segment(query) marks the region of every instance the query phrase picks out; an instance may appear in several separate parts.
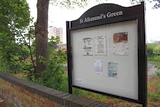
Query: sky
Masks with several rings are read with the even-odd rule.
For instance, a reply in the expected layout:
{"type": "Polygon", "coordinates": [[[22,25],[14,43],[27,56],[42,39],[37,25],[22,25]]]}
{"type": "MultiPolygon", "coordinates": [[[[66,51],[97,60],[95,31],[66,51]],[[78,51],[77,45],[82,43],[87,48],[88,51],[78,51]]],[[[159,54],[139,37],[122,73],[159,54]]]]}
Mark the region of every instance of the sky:
{"type": "MultiPolygon", "coordinates": [[[[86,11],[90,8],[98,4],[92,1],[87,7],[83,8],[76,8],[71,10],[71,9],[62,8],[50,5],[49,6],[49,19],[48,23],[50,27],[51,26],[62,27],[64,32],[63,31],[64,36],[63,39],[64,37],[63,43],[66,43],[66,26],[66,21],[71,21],[77,19],[86,11]]],[[[152,3],[146,2],[145,20],[146,20],[145,26],[146,30],[146,42],[159,41],[160,41],[160,33],[159,29],[160,23],[160,9],[154,9],[152,8],[155,2],[152,3]]],[[[37,12],[36,5],[37,0],[27,0],[27,1],[29,4],[30,9],[31,13],[31,16],[34,17],[34,21],[36,21],[37,16],[37,12]]],[[[132,6],[130,2],[130,0],[108,0],[107,3],[112,3],[120,5],[125,7],[132,6]]]]}

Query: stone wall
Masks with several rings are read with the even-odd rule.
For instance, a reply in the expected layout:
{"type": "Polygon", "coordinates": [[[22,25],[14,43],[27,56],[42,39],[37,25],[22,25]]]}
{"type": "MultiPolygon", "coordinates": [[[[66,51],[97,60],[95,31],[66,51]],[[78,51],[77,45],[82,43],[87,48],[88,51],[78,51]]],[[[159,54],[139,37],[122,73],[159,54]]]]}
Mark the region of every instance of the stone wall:
{"type": "Polygon", "coordinates": [[[7,102],[12,104],[16,107],[113,107],[111,105],[99,102],[81,97],[66,93],[62,92],[43,86],[33,83],[23,80],[7,74],[0,72],[0,96],[4,98],[7,102]]]}

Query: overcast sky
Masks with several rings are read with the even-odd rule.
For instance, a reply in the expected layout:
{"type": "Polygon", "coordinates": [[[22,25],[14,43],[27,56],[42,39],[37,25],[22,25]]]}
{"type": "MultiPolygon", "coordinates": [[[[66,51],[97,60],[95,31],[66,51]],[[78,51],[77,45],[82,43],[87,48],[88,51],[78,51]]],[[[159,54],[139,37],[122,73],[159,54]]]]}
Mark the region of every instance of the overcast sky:
{"type": "MultiPolygon", "coordinates": [[[[49,25],[59,27],[63,27],[64,31],[64,38],[65,38],[65,27],[66,21],[69,21],[77,19],[87,10],[91,7],[92,7],[97,4],[93,2],[91,4],[85,8],[77,8],[73,10],[68,10],[65,8],[61,8],[50,5],[49,8],[49,25]]],[[[150,3],[146,2],[146,35],[147,38],[146,41],[149,42],[157,40],[160,41],[160,33],[159,29],[160,23],[160,9],[152,9],[154,1],[153,3],[150,3]]],[[[31,14],[31,16],[35,18],[35,22],[36,20],[37,15],[36,4],[37,0],[27,0],[28,4],[29,3],[31,14]]],[[[130,0],[108,0],[108,3],[113,3],[118,4],[124,6],[132,6],[130,2],[130,0]]],[[[63,41],[65,44],[66,40],[64,39],[63,41]]]]}

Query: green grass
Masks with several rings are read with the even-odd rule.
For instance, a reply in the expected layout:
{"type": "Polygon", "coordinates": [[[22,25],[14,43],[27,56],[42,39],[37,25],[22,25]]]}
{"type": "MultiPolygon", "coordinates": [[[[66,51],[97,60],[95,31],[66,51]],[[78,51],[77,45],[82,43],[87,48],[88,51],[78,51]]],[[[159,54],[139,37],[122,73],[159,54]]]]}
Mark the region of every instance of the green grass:
{"type": "MultiPolygon", "coordinates": [[[[107,96],[91,92],[75,88],[73,88],[73,94],[76,95],[85,97],[89,99],[91,99],[102,102],[116,106],[121,107],[133,107],[131,106],[138,107],[142,107],[141,105],[134,103],[133,103],[119,99],[114,98],[107,96]]],[[[160,107],[160,73],[158,72],[157,72],[153,75],[148,77],[148,94],[147,92],[148,98],[148,107],[160,107]]],[[[68,92],[68,87],[67,74],[63,74],[63,78],[65,78],[65,81],[63,83],[63,90],[60,91],[68,92]]]]}

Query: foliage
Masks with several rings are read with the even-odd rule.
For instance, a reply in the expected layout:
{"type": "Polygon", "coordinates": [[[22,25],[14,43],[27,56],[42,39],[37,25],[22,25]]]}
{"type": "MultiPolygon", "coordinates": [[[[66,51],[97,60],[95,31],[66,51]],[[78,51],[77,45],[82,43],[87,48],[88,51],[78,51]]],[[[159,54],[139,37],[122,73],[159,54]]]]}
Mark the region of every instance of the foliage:
{"type": "Polygon", "coordinates": [[[155,3],[153,7],[155,9],[156,9],[160,8],[160,0],[130,0],[132,4],[138,4],[143,1],[155,2],[153,3],[155,3]]]}
{"type": "Polygon", "coordinates": [[[160,41],[152,41],[151,43],[147,43],[147,54],[148,58],[147,56],[148,60],[148,61],[152,61],[155,62],[160,61],[158,58],[158,54],[157,51],[158,53],[158,48],[157,47],[160,43],[160,41]],[[157,48],[157,49],[156,50],[156,48],[157,48]]]}
{"type": "MultiPolygon", "coordinates": [[[[36,41],[36,72],[37,74],[43,72],[46,68],[46,66],[42,63],[40,61],[39,56],[43,56],[41,57],[45,58],[40,60],[44,60],[44,61],[49,59],[48,50],[48,28],[47,30],[48,26],[48,12],[49,2],[48,0],[46,1],[42,0],[38,0],[37,5],[37,19],[35,31],[36,41]]],[[[69,8],[78,7],[76,6],[81,7],[82,7],[86,6],[89,0],[49,0],[51,1],[53,5],[66,7],[69,8]]],[[[99,2],[103,1],[107,1],[105,0],[95,0],[99,2]]],[[[39,78],[40,76],[41,75],[36,75],[36,78],[39,78]]]]}
{"type": "Polygon", "coordinates": [[[147,53],[148,57],[153,57],[154,53],[153,55],[154,46],[155,47],[152,43],[148,43],[147,46],[147,53]]]}
{"type": "Polygon", "coordinates": [[[4,72],[8,74],[10,74],[9,70],[9,66],[8,66],[6,61],[2,59],[0,59],[0,72],[4,72]]]}
{"type": "Polygon", "coordinates": [[[159,63],[160,61],[160,56],[156,55],[154,55],[153,60],[154,63],[159,63]]]}
{"type": "Polygon", "coordinates": [[[160,104],[160,72],[156,72],[153,76],[148,79],[148,102],[150,105],[157,106],[158,107],[160,104]]]}
{"type": "Polygon", "coordinates": [[[19,58],[17,62],[21,69],[20,68],[21,73],[22,71],[28,74],[27,76],[29,80],[32,80],[32,78],[35,74],[35,65],[36,67],[35,60],[35,37],[34,33],[35,29],[34,25],[30,26],[28,26],[26,30],[27,30],[25,34],[21,36],[18,40],[22,41],[18,43],[21,45],[22,45],[22,46],[26,53],[26,50],[28,54],[20,55],[22,56],[17,58],[19,58]],[[23,39],[23,40],[20,39],[24,38],[23,39]],[[21,60],[22,58],[22,62],[21,60]]]}
{"type": "Polygon", "coordinates": [[[5,0],[1,0],[0,3],[0,20],[1,18],[0,22],[1,34],[2,32],[2,31],[6,33],[6,34],[10,33],[15,34],[17,34],[19,29],[21,29],[27,26],[28,26],[28,25],[30,21],[30,13],[28,5],[29,4],[25,1],[27,0],[11,0],[7,1],[5,0]]]}
{"type": "MultiPolygon", "coordinates": [[[[52,4],[56,6],[64,7],[72,9],[73,8],[78,7],[82,7],[83,8],[89,4],[90,0],[52,0],[51,3],[52,4]]],[[[109,0],[94,0],[98,3],[103,3],[109,0]]]]}
{"type": "MultiPolygon", "coordinates": [[[[0,27],[2,31],[0,34],[0,69],[6,72],[12,70],[12,72],[17,73],[18,71],[22,72],[27,73],[28,77],[28,79],[42,85],[49,87],[66,92],[68,91],[68,79],[67,75],[62,72],[66,70],[66,66],[63,65],[66,64],[66,52],[61,50],[57,50],[52,47],[59,43],[60,43],[60,41],[58,37],[52,37],[49,43],[49,50],[50,56],[48,61],[41,60],[47,67],[47,69],[40,73],[40,78],[36,79],[35,78],[35,67],[36,65],[34,60],[35,54],[35,50],[34,33],[34,25],[32,26],[28,26],[29,22],[28,15],[23,15],[24,13],[26,14],[30,11],[27,10],[27,11],[21,14],[20,9],[18,9],[18,12],[13,13],[17,15],[19,11],[20,13],[18,14],[23,16],[23,17],[17,16],[10,17],[14,14],[10,12],[14,12],[16,8],[24,7],[20,5],[21,3],[13,5],[15,0],[9,1],[0,0],[0,4],[5,5],[0,7],[0,18],[3,20],[0,20],[0,27]],[[9,2],[9,6],[11,5],[11,9],[14,9],[12,10],[8,10],[10,7],[3,8],[6,6],[7,2],[9,2]],[[7,14],[4,15],[5,11],[7,14]],[[15,6],[15,9],[12,8],[15,6]],[[12,15],[8,15],[8,14],[8,13],[12,15]]],[[[118,105],[120,107],[125,107],[133,105],[136,105],[123,101],[124,100],[115,99],[97,94],[89,92],[74,88],[73,91],[74,94],[84,96],[88,98],[91,98],[95,100],[104,102],[106,103],[118,105]]],[[[155,102],[154,105],[156,106],[159,104],[160,98],[159,94],[160,90],[159,81],[160,83],[160,74],[158,73],[151,78],[149,82],[148,97],[149,95],[149,104],[151,104],[151,102],[155,102]]],[[[159,42],[155,42],[153,43],[148,45],[148,54],[150,57],[154,57],[154,60],[158,62],[160,61],[160,57],[155,55],[153,51],[155,46],[159,44],[159,42]]],[[[76,2],[70,1],[68,6],[73,6],[74,2],[75,3],[80,6],[84,5],[82,4],[77,4],[76,2]]],[[[25,2],[25,0],[17,0],[17,2],[25,2]]],[[[39,56],[40,59],[43,59],[44,57],[39,56]]],[[[68,4],[61,4],[65,6],[68,4]]],[[[28,8],[26,3],[25,6],[28,8]]],[[[84,0],[85,4],[86,0],[84,0]]]]}
{"type": "Polygon", "coordinates": [[[156,9],[159,8],[160,8],[160,0],[152,0],[156,2],[154,6],[156,9]]]}
{"type": "Polygon", "coordinates": [[[160,55],[160,46],[157,46],[153,49],[153,53],[156,55],[160,55]]]}
{"type": "Polygon", "coordinates": [[[62,73],[62,79],[61,88],[59,88],[59,90],[64,92],[68,93],[68,73],[64,73],[63,75],[62,73]]]}
{"type": "Polygon", "coordinates": [[[37,83],[51,88],[53,88],[59,90],[63,89],[62,88],[62,82],[66,82],[66,76],[64,79],[63,76],[65,74],[63,74],[66,69],[66,66],[63,65],[66,64],[66,52],[59,49],[54,49],[54,45],[60,43],[60,38],[58,37],[52,37],[50,40],[49,44],[50,46],[50,51],[49,49],[50,56],[48,61],[43,60],[43,59],[42,55],[40,58],[43,63],[47,66],[47,69],[39,74],[40,76],[41,77],[34,81],[37,83]]]}
{"type": "Polygon", "coordinates": [[[4,0],[1,0],[0,3],[0,25],[1,32],[0,33],[0,59],[5,63],[1,64],[1,66],[5,71],[5,66],[8,66],[6,67],[10,72],[15,73],[16,73],[22,69],[22,66],[25,61],[25,60],[29,55],[29,50],[26,49],[27,42],[25,33],[26,27],[28,27],[29,24],[31,20],[30,17],[30,13],[28,5],[29,4],[25,1],[27,0],[12,0],[8,1],[4,0]]]}
{"type": "Polygon", "coordinates": [[[24,72],[28,73],[28,77],[33,74],[35,66],[35,62],[33,58],[34,55],[35,57],[35,46],[33,45],[31,45],[31,40],[30,40],[32,36],[35,36],[32,34],[34,31],[34,27],[33,29],[31,25],[29,32],[28,30],[28,33],[22,34],[18,39],[17,37],[17,42],[12,44],[10,45],[12,46],[8,46],[10,53],[9,52],[10,57],[11,58],[7,60],[5,59],[4,58],[5,53],[1,52],[1,60],[3,60],[3,65],[0,66],[3,66],[3,71],[5,71],[6,66],[8,71],[8,72],[13,73],[24,72]],[[15,50],[11,51],[11,48],[15,50]],[[22,42],[19,42],[20,41],[22,42]]]}

